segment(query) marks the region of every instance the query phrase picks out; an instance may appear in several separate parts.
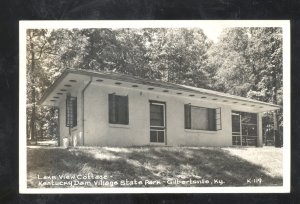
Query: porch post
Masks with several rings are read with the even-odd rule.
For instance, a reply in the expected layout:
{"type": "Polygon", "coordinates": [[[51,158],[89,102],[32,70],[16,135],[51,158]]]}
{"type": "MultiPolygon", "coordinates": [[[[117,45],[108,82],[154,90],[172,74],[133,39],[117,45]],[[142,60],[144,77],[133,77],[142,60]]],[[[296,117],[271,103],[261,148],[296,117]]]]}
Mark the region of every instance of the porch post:
{"type": "Polygon", "coordinates": [[[262,119],[262,114],[261,112],[257,114],[257,137],[258,135],[257,141],[257,145],[258,147],[262,147],[263,145],[263,134],[262,119]]]}

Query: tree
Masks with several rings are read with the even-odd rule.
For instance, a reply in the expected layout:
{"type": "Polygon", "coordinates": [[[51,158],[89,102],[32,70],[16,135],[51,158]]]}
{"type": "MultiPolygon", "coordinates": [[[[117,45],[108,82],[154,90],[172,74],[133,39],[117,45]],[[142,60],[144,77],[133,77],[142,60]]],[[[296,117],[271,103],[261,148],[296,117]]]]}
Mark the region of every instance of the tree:
{"type": "MultiPolygon", "coordinates": [[[[28,30],[27,40],[28,110],[28,130],[30,137],[35,135],[35,121],[40,135],[47,135],[46,131],[50,131],[50,124],[55,124],[51,119],[50,115],[55,115],[50,108],[36,108],[36,100],[41,97],[41,93],[67,68],[115,72],[122,73],[149,79],[156,79],[174,83],[214,89],[216,90],[278,104],[282,104],[282,37],[280,28],[231,28],[225,29],[217,43],[212,43],[204,34],[201,29],[173,28],[175,29],[157,28],[129,29],[113,29],[104,28],[100,29],[68,29],[40,30],[28,30]]],[[[278,121],[282,121],[281,115],[278,121]]]]}
{"type": "Polygon", "coordinates": [[[250,97],[254,98],[268,102],[272,102],[275,104],[282,104],[282,32],[280,28],[250,28],[250,42],[248,47],[249,63],[252,69],[251,78],[253,79],[254,83],[249,92],[250,97]]]}
{"type": "Polygon", "coordinates": [[[118,67],[116,61],[118,61],[118,46],[115,34],[111,29],[85,29],[81,31],[81,39],[83,35],[87,41],[83,49],[79,54],[83,55],[82,60],[79,64],[79,67],[83,69],[109,71],[115,71],[118,67]]]}
{"type": "Polygon", "coordinates": [[[224,30],[218,42],[212,46],[209,51],[208,65],[211,70],[211,74],[214,79],[215,84],[214,89],[220,90],[242,96],[246,96],[255,99],[276,104],[280,104],[282,96],[282,40],[281,29],[277,28],[232,28],[224,30]]]}
{"type": "MultiPolygon", "coordinates": [[[[214,89],[230,93],[255,99],[266,102],[271,102],[275,104],[282,104],[282,32],[281,28],[230,28],[224,30],[218,42],[212,46],[209,51],[208,66],[211,70],[210,73],[214,81],[214,89]]],[[[282,127],[282,109],[279,113],[279,123],[282,127]]],[[[280,143],[279,135],[277,133],[275,124],[274,129],[275,129],[276,141],[280,143]]],[[[274,121],[276,125],[278,115],[274,113],[274,121]]]]}
{"type": "Polygon", "coordinates": [[[27,32],[27,89],[27,96],[28,94],[27,102],[28,108],[32,108],[28,112],[30,120],[28,129],[29,134],[29,138],[32,140],[36,139],[36,124],[35,126],[36,118],[36,106],[37,96],[40,87],[38,83],[44,83],[48,80],[39,80],[39,76],[38,78],[37,75],[42,75],[41,65],[39,60],[43,57],[44,52],[48,49],[48,43],[46,39],[47,31],[43,29],[39,30],[33,30],[29,29],[27,32]]]}
{"type": "MultiPolygon", "coordinates": [[[[248,94],[250,98],[254,98],[268,102],[273,102],[271,103],[282,105],[282,86],[283,88],[282,79],[283,75],[282,74],[282,30],[281,28],[269,27],[271,28],[250,28],[250,43],[248,49],[249,55],[251,56],[250,61],[249,59],[252,69],[252,77],[254,81],[254,84],[248,94]]],[[[282,126],[282,110],[278,111],[275,111],[273,115],[274,126],[275,142],[275,147],[280,147],[282,142],[282,135],[279,134],[278,130],[278,126],[282,126]]]]}
{"type": "Polygon", "coordinates": [[[29,139],[35,141],[37,140],[37,136],[41,134],[43,135],[42,129],[45,125],[44,117],[51,109],[44,107],[39,107],[36,102],[41,98],[42,94],[51,84],[55,78],[59,75],[58,70],[61,66],[56,66],[60,60],[57,60],[60,53],[58,52],[62,47],[58,45],[63,41],[59,38],[55,37],[56,32],[52,31],[43,29],[27,29],[27,62],[26,66],[27,76],[26,74],[27,80],[27,131],[29,139]]]}
{"type": "Polygon", "coordinates": [[[27,129],[31,139],[36,139],[36,135],[45,136],[50,129],[50,124],[54,124],[50,117],[52,109],[41,107],[37,107],[36,102],[41,96],[41,95],[66,68],[116,72],[133,75],[143,78],[164,80],[170,82],[196,86],[201,87],[207,87],[211,84],[208,75],[206,67],[207,51],[211,44],[200,29],[172,29],[158,28],[136,29],[111,29],[103,28],[101,29],[80,29],[28,30],[27,37],[27,51],[28,107],[28,127],[27,129]]]}
{"type": "Polygon", "coordinates": [[[207,50],[211,43],[200,29],[167,29],[161,28],[159,29],[147,29],[147,41],[146,43],[150,69],[157,73],[162,80],[170,82],[195,86],[200,87],[209,87],[209,80],[206,66],[207,50]]]}
{"type": "Polygon", "coordinates": [[[210,75],[213,80],[213,89],[241,96],[246,96],[251,87],[250,72],[249,67],[247,63],[247,56],[246,51],[248,44],[248,39],[247,30],[243,28],[233,28],[229,29],[225,29],[222,33],[219,40],[216,44],[212,45],[208,53],[209,56],[208,61],[208,66],[211,68],[210,75]]]}

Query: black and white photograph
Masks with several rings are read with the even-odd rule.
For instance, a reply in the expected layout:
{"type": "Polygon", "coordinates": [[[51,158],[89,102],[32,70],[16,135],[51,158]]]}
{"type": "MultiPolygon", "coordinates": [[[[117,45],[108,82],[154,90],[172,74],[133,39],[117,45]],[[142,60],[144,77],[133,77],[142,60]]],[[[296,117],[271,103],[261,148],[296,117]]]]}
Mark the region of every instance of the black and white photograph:
{"type": "Polygon", "coordinates": [[[211,193],[290,193],[290,29],[288,20],[214,21],[187,20],[175,21],[149,20],[140,21],[20,21],[20,132],[19,137],[20,171],[20,193],[211,193]]]}

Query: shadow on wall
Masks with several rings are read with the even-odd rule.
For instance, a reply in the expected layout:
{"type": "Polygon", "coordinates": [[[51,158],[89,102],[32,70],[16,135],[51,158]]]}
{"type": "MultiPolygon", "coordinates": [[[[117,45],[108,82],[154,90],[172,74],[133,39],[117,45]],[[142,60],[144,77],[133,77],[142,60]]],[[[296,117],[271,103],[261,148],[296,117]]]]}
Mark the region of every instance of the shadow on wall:
{"type": "MultiPolygon", "coordinates": [[[[274,186],[282,185],[282,177],[269,177],[263,167],[251,163],[236,156],[230,155],[228,151],[217,148],[198,148],[176,147],[140,147],[128,148],[90,147],[66,149],[56,148],[28,148],[28,157],[27,162],[28,172],[28,187],[70,187],[68,186],[40,186],[37,176],[50,176],[80,174],[85,175],[91,173],[95,175],[107,175],[109,181],[119,181],[117,186],[124,187],[131,187],[119,185],[121,180],[159,180],[160,184],[150,186],[143,183],[133,187],[147,186],[147,187],[170,186],[219,186],[220,184],[205,183],[191,184],[176,184],[166,182],[169,180],[198,180],[205,179],[213,182],[216,179],[221,179],[225,182],[220,186],[246,186],[251,185],[270,186],[274,186]],[[255,179],[260,177],[263,183],[247,183],[247,179],[255,179]]],[[[92,182],[83,187],[99,187],[92,182]]]]}

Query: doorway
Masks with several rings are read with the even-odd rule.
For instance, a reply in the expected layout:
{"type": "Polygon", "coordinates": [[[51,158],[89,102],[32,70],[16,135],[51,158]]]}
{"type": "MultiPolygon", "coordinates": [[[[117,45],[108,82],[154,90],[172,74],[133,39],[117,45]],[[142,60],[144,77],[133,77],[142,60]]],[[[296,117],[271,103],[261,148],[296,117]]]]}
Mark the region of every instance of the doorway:
{"type": "Polygon", "coordinates": [[[166,124],[165,103],[163,102],[150,101],[150,143],[157,144],[166,144],[166,124]]]}

